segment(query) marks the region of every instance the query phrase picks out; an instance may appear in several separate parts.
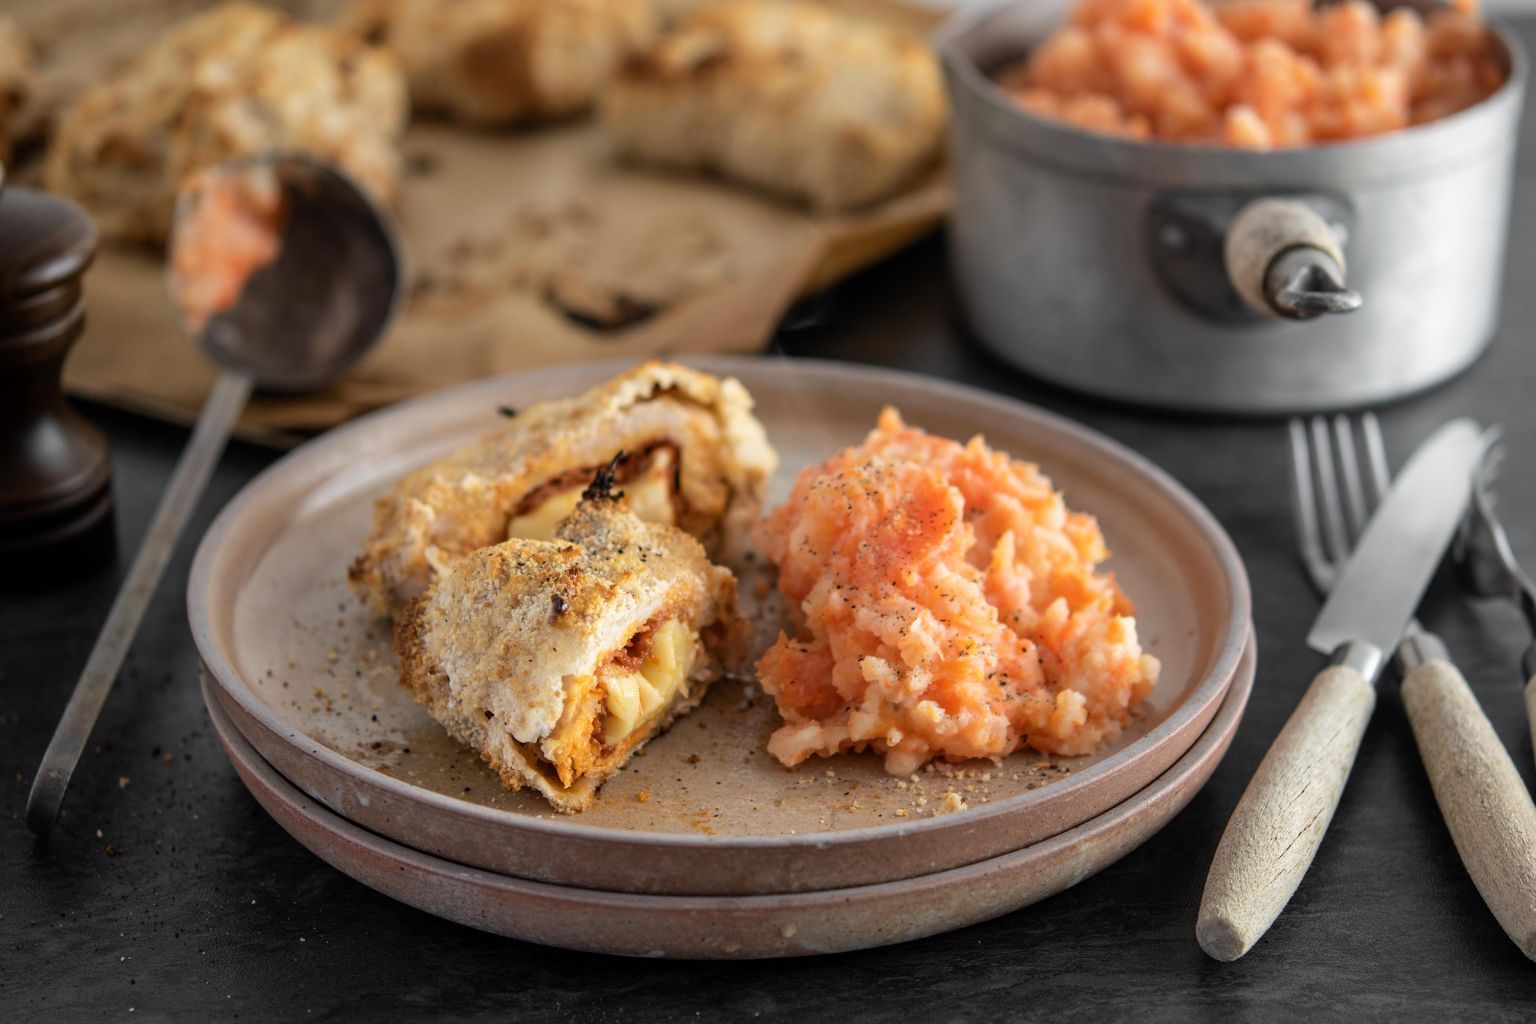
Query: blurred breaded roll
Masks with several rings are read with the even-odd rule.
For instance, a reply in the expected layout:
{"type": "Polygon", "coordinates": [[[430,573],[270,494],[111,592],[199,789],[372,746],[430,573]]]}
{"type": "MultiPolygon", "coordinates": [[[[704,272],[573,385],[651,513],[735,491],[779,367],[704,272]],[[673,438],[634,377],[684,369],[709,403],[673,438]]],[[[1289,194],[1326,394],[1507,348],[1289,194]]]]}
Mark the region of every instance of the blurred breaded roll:
{"type": "Polygon", "coordinates": [[[443,114],[460,121],[481,124],[507,124],[565,117],[587,110],[620,66],[654,41],[658,19],[650,0],[362,0],[351,11],[352,27],[396,52],[408,75],[413,106],[419,111],[443,114]]]}
{"type": "Polygon", "coordinates": [[[0,15],[0,162],[8,160],[20,129],[19,122],[22,110],[35,87],[35,72],[31,43],[11,19],[0,15]]]}
{"type": "Polygon", "coordinates": [[[857,207],[886,197],[904,187],[937,156],[945,121],[945,100],[937,62],[923,39],[900,29],[852,18],[808,3],[782,3],[771,0],[726,0],[692,12],[647,56],[632,63],[605,94],[602,121],[621,152],[646,163],[718,172],[830,211],[857,207]]]}
{"type": "Polygon", "coordinates": [[[117,73],[83,94],[61,119],[44,171],[48,188],[78,200],[90,211],[104,235],[160,243],[169,232],[176,190],[187,175],[224,160],[275,150],[304,151],[335,163],[378,199],[388,200],[396,189],[400,160],[397,144],[407,115],[404,77],[391,56],[336,28],[296,23],[276,10],[238,2],[214,8],[177,25],[117,73]]]}
{"type": "Polygon", "coordinates": [[[673,23],[702,6],[717,0],[650,0],[664,24],[668,25],[673,23]]]}

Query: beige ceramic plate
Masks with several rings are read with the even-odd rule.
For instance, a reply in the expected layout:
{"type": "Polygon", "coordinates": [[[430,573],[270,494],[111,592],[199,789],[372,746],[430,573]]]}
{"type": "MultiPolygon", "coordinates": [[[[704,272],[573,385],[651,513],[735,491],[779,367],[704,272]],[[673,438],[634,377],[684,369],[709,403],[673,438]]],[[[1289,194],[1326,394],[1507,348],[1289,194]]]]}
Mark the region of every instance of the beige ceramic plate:
{"type": "Polygon", "coordinates": [[[576,393],[621,367],[576,367],[485,381],[393,407],[303,446],[258,477],[223,511],[201,544],[189,584],[189,609],[194,635],[221,704],[262,756],[303,790],[349,820],[425,852],[492,871],[559,884],[641,893],[744,894],[807,891],[891,881],[975,863],[1064,832],[1125,800],[1167,770],[1205,729],[1232,678],[1247,635],[1250,595],[1240,559],[1220,527],[1189,494],[1145,461],[1083,428],[1013,401],[912,375],[816,361],[698,360],[700,367],[737,376],[749,387],[784,465],[774,487],[777,501],[798,469],[864,437],[884,403],[894,403],[915,425],[959,439],[983,430],[992,444],[1042,464],[1076,507],[1097,514],[1116,553],[1110,564],[1138,606],[1141,636],[1165,666],[1157,690],[1120,741],[1095,757],[1049,760],[1025,755],[962,774],[924,773],[917,783],[889,778],[873,756],[851,756],[785,770],[762,750],[776,719],[769,699],[740,683],[719,684],[702,707],[653,743],[603,790],[596,806],[578,817],[555,816],[535,794],[505,792],[476,758],[449,739],[397,686],[386,625],[371,618],[344,585],[344,571],[367,528],[372,500],[401,474],[496,425],[498,407],[576,393]],[[972,807],[964,815],[933,815],[951,788],[972,807]]]}
{"type": "Polygon", "coordinates": [[[266,764],[233,726],[205,685],[205,696],[216,729],[241,779],[279,824],[319,857],[360,882],[419,909],[473,927],[529,941],[601,953],[686,958],[751,958],[836,952],[902,942],[980,922],[1026,906],[1073,885],[1115,862],[1153,835],[1188,803],[1217,767],[1236,729],[1253,682],[1254,660],[1250,646],[1217,716],[1197,742],[1147,788],[1102,814],[1049,840],[993,859],[927,876],[855,888],[784,895],[742,896],[650,896],[570,888],[503,876],[427,855],[375,835],[327,811],[266,764]]]}

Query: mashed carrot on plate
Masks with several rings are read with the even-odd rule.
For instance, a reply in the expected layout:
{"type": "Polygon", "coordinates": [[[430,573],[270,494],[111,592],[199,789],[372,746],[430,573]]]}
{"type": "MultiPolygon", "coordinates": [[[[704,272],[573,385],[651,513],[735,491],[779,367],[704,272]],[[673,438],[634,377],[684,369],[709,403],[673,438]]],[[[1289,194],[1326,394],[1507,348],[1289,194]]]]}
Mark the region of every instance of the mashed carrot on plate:
{"type": "Polygon", "coordinates": [[[1456,0],[1424,17],[1406,6],[1384,13],[1366,0],[1321,5],[1302,0],[1080,0],[1066,23],[1035,49],[1032,56],[1000,75],[999,83],[1026,110],[1095,131],[1135,138],[1217,144],[1260,150],[1348,140],[1436,120],[1480,103],[1501,87],[1508,73],[1493,35],[1477,14],[1477,0],[1456,0]]]}
{"type": "Polygon", "coordinates": [[[979,435],[964,445],[906,426],[895,409],[886,408],[867,441],[799,474],[788,501],[758,524],[754,540],[780,570],[779,586],[804,617],[796,637],[782,634],[757,664],[760,681],[776,700],[783,724],[770,739],[769,751],[785,765],[854,748],[883,752],[888,772],[907,775],[931,759],[1001,758],[1023,747],[1067,755],[1087,754],[1119,735],[1132,709],[1156,684],[1159,662],[1141,651],[1131,606],[1110,575],[1094,570],[1109,554],[1094,518],[1069,510],[1038,467],[989,448],[979,435]]]}

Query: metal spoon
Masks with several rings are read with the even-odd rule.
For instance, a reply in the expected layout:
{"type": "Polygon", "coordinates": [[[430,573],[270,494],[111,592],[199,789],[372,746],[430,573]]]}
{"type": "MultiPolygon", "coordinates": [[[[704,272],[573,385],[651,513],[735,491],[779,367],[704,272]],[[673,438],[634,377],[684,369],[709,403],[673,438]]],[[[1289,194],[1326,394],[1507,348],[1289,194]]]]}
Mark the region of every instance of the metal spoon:
{"type": "Polygon", "coordinates": [[[1501,436],[1494,434],[1484,451],[1475,482],[1473,502],[1457,542],[1455,552],[1457,563],[1469,588],[1479,595],[1503,597],[1518,603],[1534,637],[1522,656],[1522,669],[1527,678],[1525,701],[1532,728],[1536,731],[1536,585],[1518,563],[1506,533],[1495,511],[1496,502],[1495,485],[1506,452],[1501,436]]]}
{"type": "MultiPolygon", "coordinates": [[[[234,305],[194,331],[180,308],[183,329],[221,368],[189,441],[43,758],[29,794],[25,820],[33,833],[44,838],[54,825],[71,776],[185,524],[201,496],[253,388],[287,392],[317,389],[335,380],[358,361],[380,339],[401,301],[403,271],[399,245],[390,219],[347,176],[329,164],[307,156],[279,153],[233,161],[215,170],[235,174],[270,166],[289,206],[277,260],[251,274],[234,305]]],[[[194,198],[185,193],[178,198],[173,238],[187,218],[194,198]]]]}

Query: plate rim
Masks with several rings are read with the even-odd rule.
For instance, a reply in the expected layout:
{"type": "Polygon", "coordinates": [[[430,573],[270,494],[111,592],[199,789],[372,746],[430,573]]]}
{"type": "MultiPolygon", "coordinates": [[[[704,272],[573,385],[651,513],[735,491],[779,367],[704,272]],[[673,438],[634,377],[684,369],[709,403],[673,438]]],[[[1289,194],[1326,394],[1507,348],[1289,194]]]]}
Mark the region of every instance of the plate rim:
{"type": "MultiPolygon", "coordinates": [[[[342,867],[279,819],[245,777],[246,770],[268,778],[263,780],[275,799],[290,813],[311,822],[318,833],[356,847],[402,871],[409,865],[455,884],[494,889],[515,898],[565,902],[567,912],[622,911],[652,913],[668,910],[703,915],[770,913],[843,909],[891,898],[909,897],[913,887],[944,889],[986,880],[1019,867],[1018,859],[1047,847],[1073,846],[1089,839],[1084,830],[1112,827],[1137,814],[1197,772],[1204,758],[1215,758],[1206,777],[1184,794],[1174,792],[1172,799],[1182,801],[1148,833],[1085,874],[1081,872],[1065,885],[1009,907],[896,938],[895,942],[913,941],[1025,909],[1109,868],[1146,843],[1181,814],[1215,774],[1229,753],[1256,685],[1257,637],[1253,634],[1245,645],[1245,654],[1252,650],[1253,663],[1239,687],[1229,689],[1210,724],[1190,747],[1152,781],[1122,801],[1066,831],[991,858],[907,878],[823,890],[736,895],[680,895],[636,893],[563,885],[497,872],[422,851],[362,827],[310,795],[262,757],[223,708],[218,708],[211,675],[200,679],[200,690],[220,745],[244,788],[278,827],[325,864],[382,896],[454,924],[546,946],[629,956],[741,958],[725,944],[710,954],[653,952],[641,953],[553,943],[480,926],[407,900],[342,867]],[[230,750],[231,738],[240,748],[239,760],[230,750]]],[[[854,942],[836,948],[747,953],[748,958],[800,956],[874,948],[892,941],[854,942]]]]}
{"type": "MultiPolygon", "coordinates": [[[[580,374],[612,376],[637,364],[635,359],[619,359],[597,363],[572,364],[498,375],[444,388],[381,408],[323,434],[290,451],[248,481],[220,511],[199,542],[188,577],[187,612],[195,646],[212,679],[261,724],[331,770],[358,783],[377,787],[449,815],[477,819],[489,825],[529,830],[553,838],[566,836],[596,843],[721,850],[806,849],[900,837],[953,827],[952,816],[912,819],[848,829],[772,835],[707,835],[608,828],[581,823],[576,816],[534,817],[467,802],[370,769],[293,728],[254,693],[227,658],[215,636],[209,602],[214,567],[226,536],[236,527],[246,509],[276,479],[370,431],[378,422],[479,390],[493,391],[510,380],[580,374]]],[[[1212,702],[1223,700],[1247,644],[1251,617],[1251,585],[1236,546],[1218,520],[1188,489],[1150,460],[1108,436],[1067,417],[1001,393],[916,372],[837,360],[757,356],[700,356],[679,353],[676,362],[723,376],[758,373],[817,374],[831,379],[864,378],[869,382],[917,386],[977,410],[979,419],[989,410],[1031,419],[1143,477],[1176,505],[1213,549],[1228,587],[1227,629],[1210,669],[1197,683],[1196,691],[1215,680],[1220,689],[1212,702]]],[[[968,824],[1006,815],[1028,793],[978,806],[966,815],[968,824]]],[[[1152,746],[1184,724],[1172,713],[1120,753],[1152,746]]],[[[1120,767],[1104,760],[1069,776],[1057,785],[1086,785],[1120,767]]]]}

